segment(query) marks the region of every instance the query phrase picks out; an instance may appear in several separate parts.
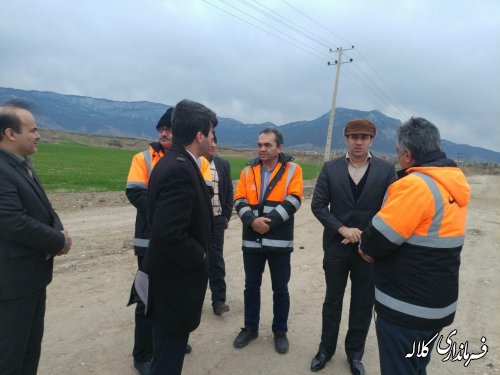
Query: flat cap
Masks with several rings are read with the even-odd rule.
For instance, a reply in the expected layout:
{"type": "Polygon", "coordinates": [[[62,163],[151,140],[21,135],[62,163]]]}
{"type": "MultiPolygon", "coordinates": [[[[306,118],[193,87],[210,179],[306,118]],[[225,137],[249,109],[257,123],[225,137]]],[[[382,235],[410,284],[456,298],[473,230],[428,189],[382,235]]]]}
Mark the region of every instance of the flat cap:
{"type": "Polygon", "coordinates": [[[375,137],[376,133],[376,128],[374,124],[368,120],[363,118],[360,118],[352,120],[347,123],[344,129],[344,135],[347,136],[353,134],[365,134],[370,136],[375,137]]]}

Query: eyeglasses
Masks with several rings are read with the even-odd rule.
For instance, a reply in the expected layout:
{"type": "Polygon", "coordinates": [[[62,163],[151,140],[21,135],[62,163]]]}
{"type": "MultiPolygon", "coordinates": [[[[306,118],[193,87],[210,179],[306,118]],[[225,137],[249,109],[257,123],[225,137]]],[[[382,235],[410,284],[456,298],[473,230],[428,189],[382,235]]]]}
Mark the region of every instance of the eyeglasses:
{"type": "Polygon", "coordinates": [[[172,133],[172,132],[171,128],[165,127],[161,127],[157,129],[157,132],[160,134],[164,132],[168,133],[172,133]]]}

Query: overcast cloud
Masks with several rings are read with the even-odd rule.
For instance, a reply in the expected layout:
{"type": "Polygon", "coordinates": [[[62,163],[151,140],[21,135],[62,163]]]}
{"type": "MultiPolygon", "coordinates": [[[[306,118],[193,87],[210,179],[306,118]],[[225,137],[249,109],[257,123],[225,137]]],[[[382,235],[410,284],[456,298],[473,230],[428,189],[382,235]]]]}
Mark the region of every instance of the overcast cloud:
{"type": "Polygon", "coordinates": [[[345,57],[354,59],[353,63],[342,65],[337,106],[363,110],[377,109],[388,115],[404,120],[410,115],[426,117],[440,127],[444,139],[500,151],[500,2],[496,0],[465,1],[461,0],[396,0],[392,1],[330,0],[258,0],[144,0],[71,1],[67,0],[3,0],[0,16],[0,86],[129,101],[145,100],[173,105],[183,98],[197,100],[211,107],[221,117],[231,117],[246,123],[273,122],[278,125],[293,121],[314,119],[328,111],[331,104],[336,67],[326,65],[337,58],[327,49],[355,45],[355,49],[346,52],[345,57]],[[299,35],[281,24],[290,21],[302,29],[299,35]],[[222,8],[269,32],[265,32],[215,7],[222,8]],[[272,13],[279,23],[257,12],[255,8],[272,13]],[[250,16],[260,19],[276,29],[271,29],[250,16]],[[306,31],[314,34],[314,40],[304,37],[306,31]],[[239,13],[234,7],[241,9],[248,14],[239,13]]]}

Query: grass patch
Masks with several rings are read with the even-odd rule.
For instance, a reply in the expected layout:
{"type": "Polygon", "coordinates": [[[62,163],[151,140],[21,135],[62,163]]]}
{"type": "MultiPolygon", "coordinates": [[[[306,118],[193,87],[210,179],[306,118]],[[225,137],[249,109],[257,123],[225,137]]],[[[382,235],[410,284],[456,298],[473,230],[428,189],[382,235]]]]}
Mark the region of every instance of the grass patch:
{"type": "Polygon", "coordinates": [[[133,155],[139,151],[89,146],[76,143],[63,142],[58,144],[46,143],[40,143],[38,152],[32,155],[34,167],[44,186],[48,191],[55,192],[61,191],[68,192],[97,191],[119,191],[125,189],[128,172],[133,155]]]}
{"type": "MultiPolygon", "coordinates": [[[[69,142],[62,142],[57,144],[51,143],[40,143],[38,152],[32,155],[35,169],[47,191],[54,192],[116,191],[124,191],[127,177],[133,155],[142,150],[135,150],[92,146],[69,142]]],[[[231,176],[233,180],[238,180],[241,172],[249,159],[242,157],[226,157],[231,166],[231,176]]],[[[307,162],[303,163],[299,162],[303,169],[304,181],[316,178],[320,170],[322,163],[307,162]]]]}

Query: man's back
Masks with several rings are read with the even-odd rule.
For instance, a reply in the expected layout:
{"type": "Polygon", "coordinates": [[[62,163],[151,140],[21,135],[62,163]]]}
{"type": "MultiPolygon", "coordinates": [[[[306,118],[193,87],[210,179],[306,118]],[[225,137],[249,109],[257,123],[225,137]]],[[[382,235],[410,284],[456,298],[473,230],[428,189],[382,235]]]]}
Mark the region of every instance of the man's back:
{"type": "Polygon", "coordinates": [[[162,312],[164,327],[169,332],[194,330],[198,326],[201,314],[201,305],[206,289],[208,273],[206,258],[211,232],[212,213],[209,193],[198,167],[190,155],[179,146],[173,145],[171,151],[159,161],[151,176],[148,191],[148,215],[152,234],[149,248],[143,263],[143,270],[153,279],[158,280],[156,292],[166,299],[156,299],[156,303],[162,312]]]}

